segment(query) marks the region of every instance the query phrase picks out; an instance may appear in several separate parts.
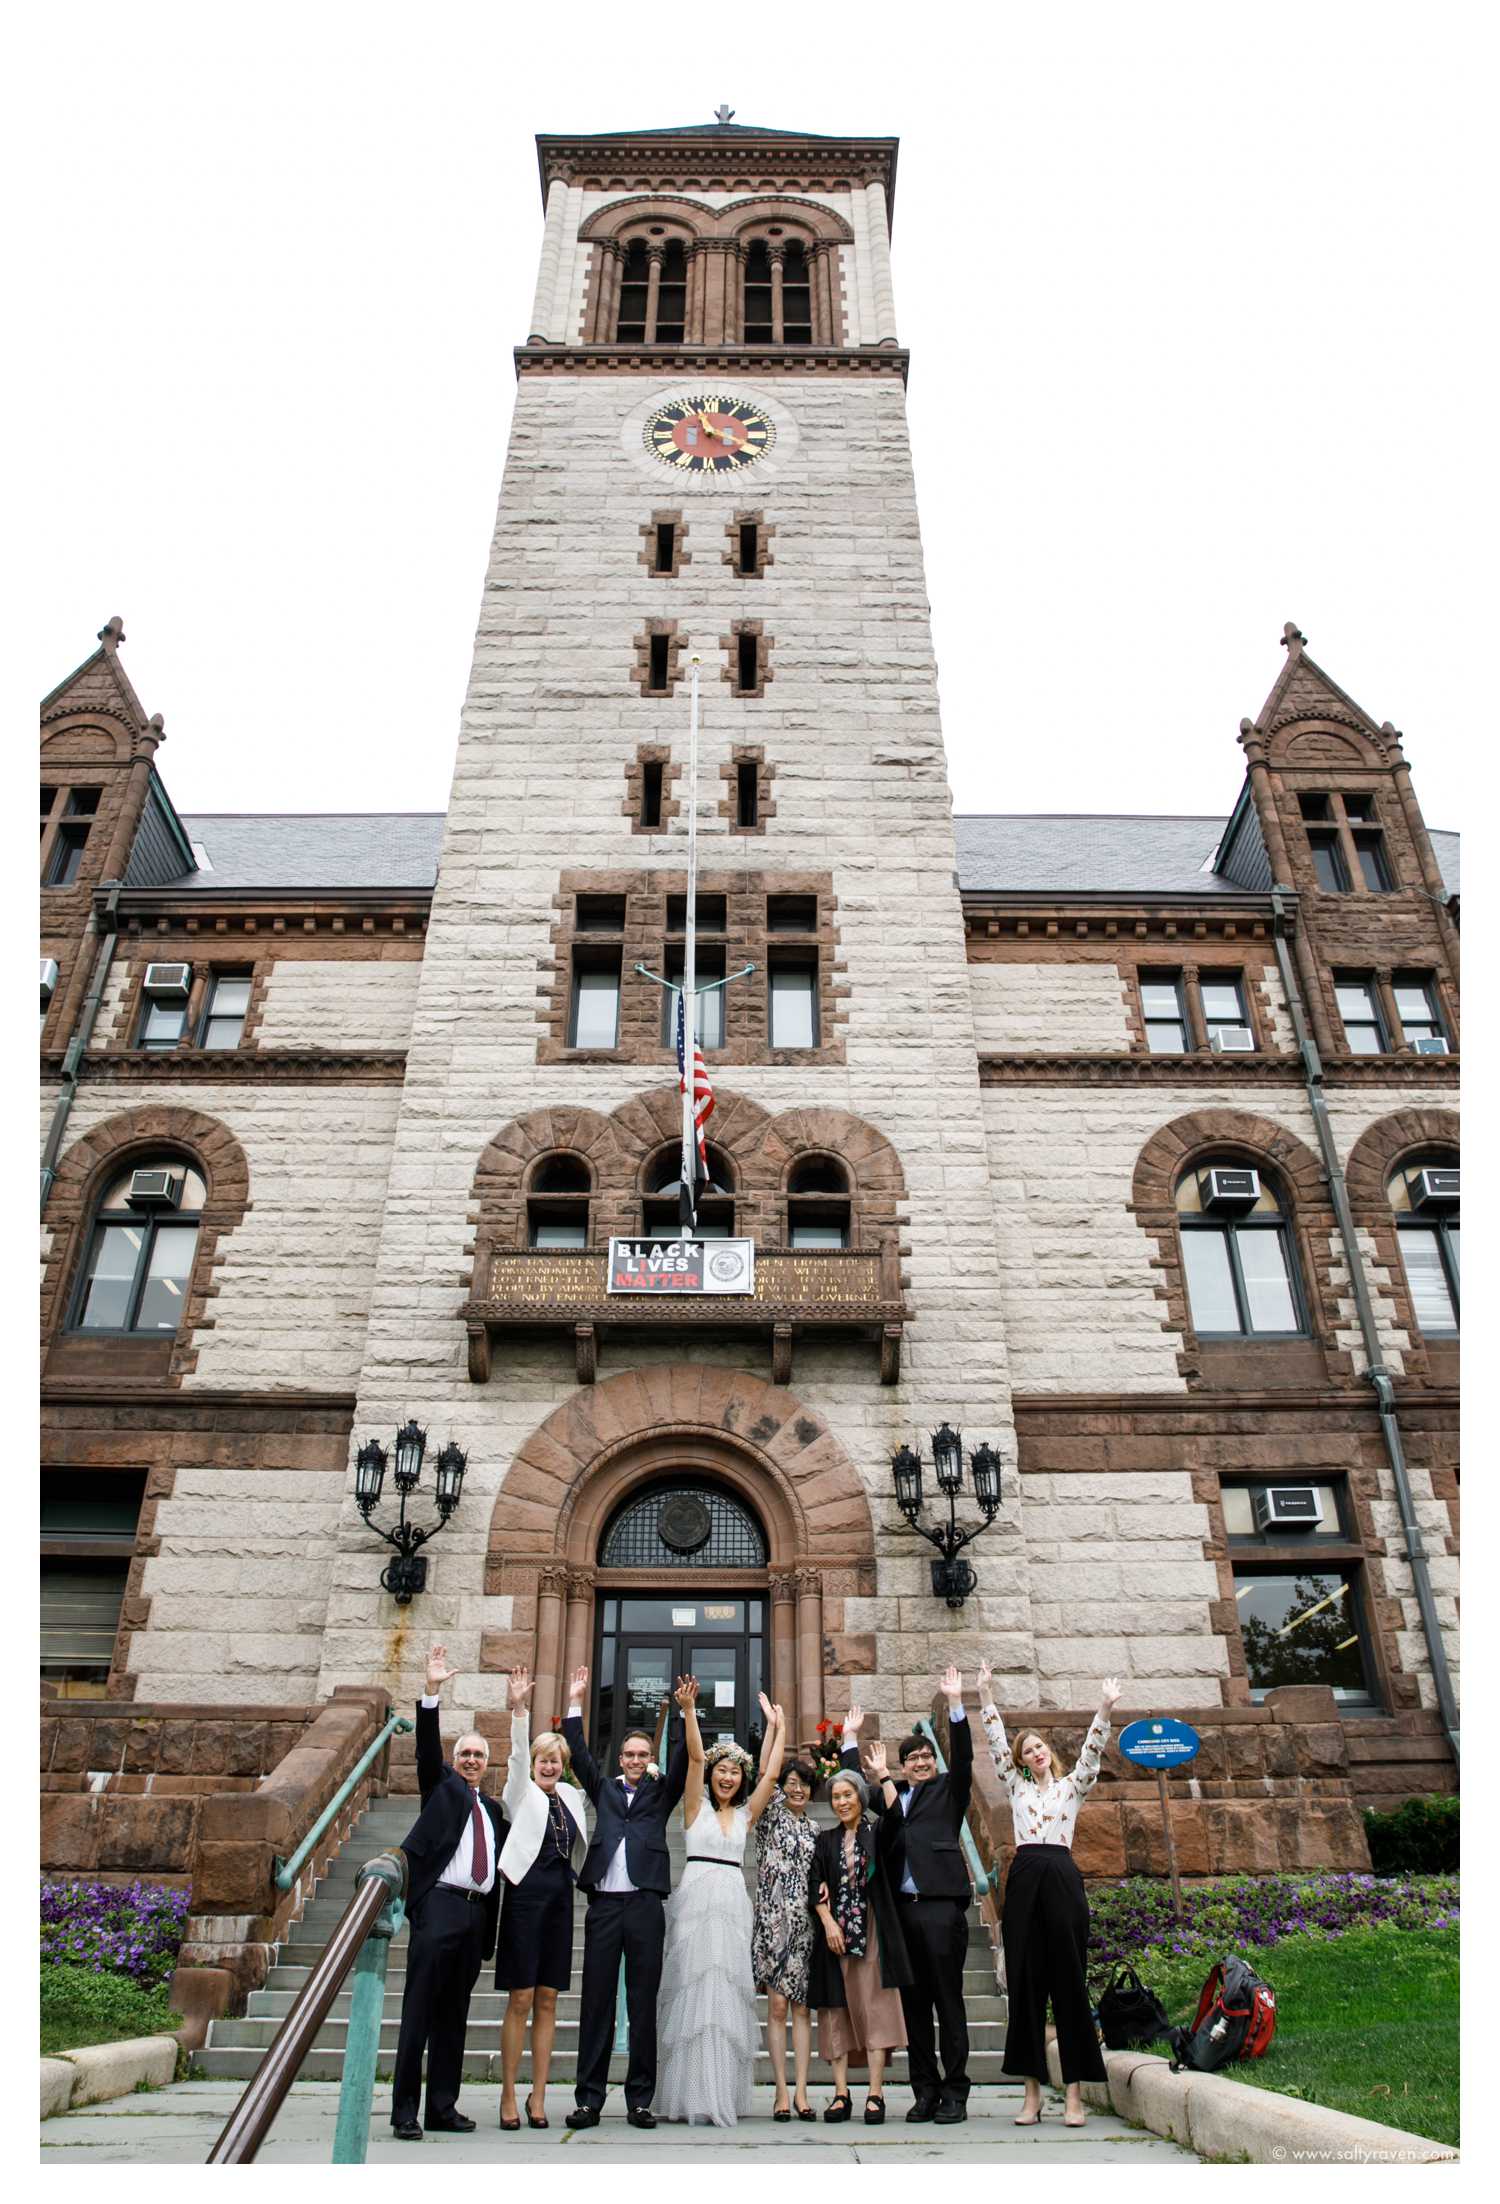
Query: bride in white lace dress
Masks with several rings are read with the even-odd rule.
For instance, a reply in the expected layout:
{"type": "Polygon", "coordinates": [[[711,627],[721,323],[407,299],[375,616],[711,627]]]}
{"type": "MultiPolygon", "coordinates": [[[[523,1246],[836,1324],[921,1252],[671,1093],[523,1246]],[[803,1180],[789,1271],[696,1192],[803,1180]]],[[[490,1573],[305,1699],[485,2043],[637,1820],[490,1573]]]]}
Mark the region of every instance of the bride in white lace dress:
{"type": "MultiPolygon", "coordinates": [[[[666,1939],[659,1999],[660,2080],[654,2104],[659,2118],[732,2126],[751,2111],[753,2070],[760,2037],[750,1953],[753,1915],[743,1870],[748,1832],[772,1794],[783,1754],[775,1742],[753,1791],[751,1757],[731,1741],[720,1741],[706,1757],[696,1715],[697,1679],[685,1677],[674,1692],[683,1715],[688,1759],[683,1815],[687,1841],[683,1876],[667,1907],[666,1939]]],[[[768,1722],[775,1711],[762,1699],[768,1722]]]]}

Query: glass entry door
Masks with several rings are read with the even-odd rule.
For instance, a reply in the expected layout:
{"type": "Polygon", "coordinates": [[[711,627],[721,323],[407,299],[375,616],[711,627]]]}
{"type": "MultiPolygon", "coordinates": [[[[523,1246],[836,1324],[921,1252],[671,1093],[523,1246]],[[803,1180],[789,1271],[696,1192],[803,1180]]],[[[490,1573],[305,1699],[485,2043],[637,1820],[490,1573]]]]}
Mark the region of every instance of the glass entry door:
{"type": "Polygon", "coordinates": [[[764,1728],[757,1697],[764,1687],[765,1595],[674,1593],[667,1596],[602,1597],[599,1602],[593,1710],[589,1733],[601,1765],[613,1772],[624,1732],[638,1727],[657,1740],[657,1757],[663,1768],[681,1735],[681,1720],[671,1694],[679,1675],[693,1673],[699,1681],[698,1716],[705,1746],[729,1737],[757,1755],[764,1728]]]}

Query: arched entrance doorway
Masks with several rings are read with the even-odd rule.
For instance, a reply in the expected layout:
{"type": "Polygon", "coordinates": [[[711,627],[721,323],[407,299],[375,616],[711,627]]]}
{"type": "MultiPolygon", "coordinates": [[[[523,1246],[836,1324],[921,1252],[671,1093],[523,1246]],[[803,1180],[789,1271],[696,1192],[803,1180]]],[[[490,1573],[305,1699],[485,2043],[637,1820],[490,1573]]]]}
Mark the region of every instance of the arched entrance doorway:
{"type": "MultiPolygon", "coordinates": [[[[872,1675],[877,1665],[874,1635],[846,1619],[846,1603],[876,1591],[874,1530],[864,1487],[840,1440],[790,1392],[749,1374],[678,1364],[619,1373],[556,1408],[515,1453],[494,1507],[485,1572],[485,1593],[511,1597],[510,1628],[484,1632],[480,1668],[494,1673],[524,1662],[538,1677],[534,1705],[548,1717],[561,1709],[568,1676],[586,1662],[597,1677],[606,1637],[614,1642],[610,1702],[591,1708],[595,1737],[626,1722],[621,1687],[645,1695],[683,1651],[700,1652],[726,1655],[726,1670],[714,1682],[734,1686],[735,1734],[744,1742],[758,1713],[751,1676],[757,1656],[767,1695],[785,1705],[795,1739],[809,1742],[828,1704],[847,1705],[850,1689],[831,1680],[872,1675]],[[632,1639],[656,1656],[655,1667],[641,1660],[635,1680],[618,1666],[632,1639]],[[711,1523],[700,1543],[701,1516],[688,1506],[667,1514],[674,1493],[699,1500],[711,1523]],[[692,1607],[692,1623],[671,1621],[692,1607]]],[[[727,1721],[727,1700],[711,1711],[727,1721]]]]}
{"type": "Polygon", "coordinates": [[[692,1673],[699,1681],[699,1722],[705,1743],[735,1738],[757,1752],[764,1727],[757,1696],[771,1686],[768,1543],[762,1524],[742,1497],[702,1476],[681,1474],[646,1484],[614,1511],[600,1541],[596,1578],[590,1733],[614,1764],[615,1751],[627,1728],[643,1728],[656,1739],[656,1757],[664,1763],[680,1733],[680,1716],[669,1695],[677,1675],[692,1673]]]}

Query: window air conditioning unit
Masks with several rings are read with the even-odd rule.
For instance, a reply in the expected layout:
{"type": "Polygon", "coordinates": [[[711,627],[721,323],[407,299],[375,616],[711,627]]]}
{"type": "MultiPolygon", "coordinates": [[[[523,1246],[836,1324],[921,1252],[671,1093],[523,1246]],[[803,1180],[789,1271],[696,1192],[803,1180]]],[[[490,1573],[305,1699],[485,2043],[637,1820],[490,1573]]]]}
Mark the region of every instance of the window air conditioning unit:
{"type": "Polygon", "coordinates": [[[1306,1485],[1264,1487],[1254,1492],[1253,1509],[1256,1530],[1263,1532],[1274,1529],[1315,1529],[1322,1523],[1323,1513],[1316,1488],[1306,1485]]]}
{"type": "Polygon", "coordinates": [[[1458,1168],[1431,1168],[1421,1170],[1416,1174],[1411,1190],[1412,1206],[1429,1207],[1451,1206],[1459,1202],[1460,1173],[1458,1168]]]}
{"type": "Polygon", "coordinates": [[[158,1207],[176,1207],[179,1201],[181,1184],[178,1174],[170,1170],[142,1169],[132,1173],[128,1197],[128,1205],[135,1208],[158,1207]]]}
{"type": "Polygon", "coordinates": [[[1258,1171],[1246,1168],[1214,1168],[1205,1173],[1203,1200],[1205,1208],[1252,1208],[1260,1198],[1261,1186],[1258,1171]]]}
{"type": "Polygon", "coordinates": [[[184,963],[149,963],[146,968],[143,984],[145,994],[159,998],[187,1000],[190,990],[191,966],[184,963]]]}
{"type": "Polygon", "coordinates": [[[1211,1050],[1223,1053],[1254,1052],[1255,1044],[1253,1035],[1249,1028],[1244,1026],[1209,1027],[1208,1037],[1211,1050]]]}
{"type": "Polygon", "coordinates": [[[1448,1040],[1444,1036],[1433,1035],[1417,1038],[1412,1045],[1415,1053],[1429,1056],[1450,1054],[1448,1040]]]}
{"type": "Polygon", "coordinates": [[[57,960],[43,957],[40,961],[40,1007],[44,1012],[49,1005],[59,977],[59,968],[57,960]]]}

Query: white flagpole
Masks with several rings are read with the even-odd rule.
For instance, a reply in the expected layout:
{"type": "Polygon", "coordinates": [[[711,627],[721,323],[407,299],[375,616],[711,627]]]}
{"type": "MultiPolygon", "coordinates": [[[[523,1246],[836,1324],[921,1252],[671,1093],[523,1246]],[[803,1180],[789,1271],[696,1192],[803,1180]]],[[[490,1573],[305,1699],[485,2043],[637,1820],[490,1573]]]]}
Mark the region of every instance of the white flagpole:
{"type": "Polygon", "coordinates": [[[695,653],[690,660],[690,720],[687,798],[688,812],[687,884],[682,1006],[684,1039],[682,1143],[682,1184],[688,1190],[694,1225],[696,1221],[696,1183],[697,1151],[695,1121],[696,977],[697,790],[699,715],[699,657],[695,653]]]}

